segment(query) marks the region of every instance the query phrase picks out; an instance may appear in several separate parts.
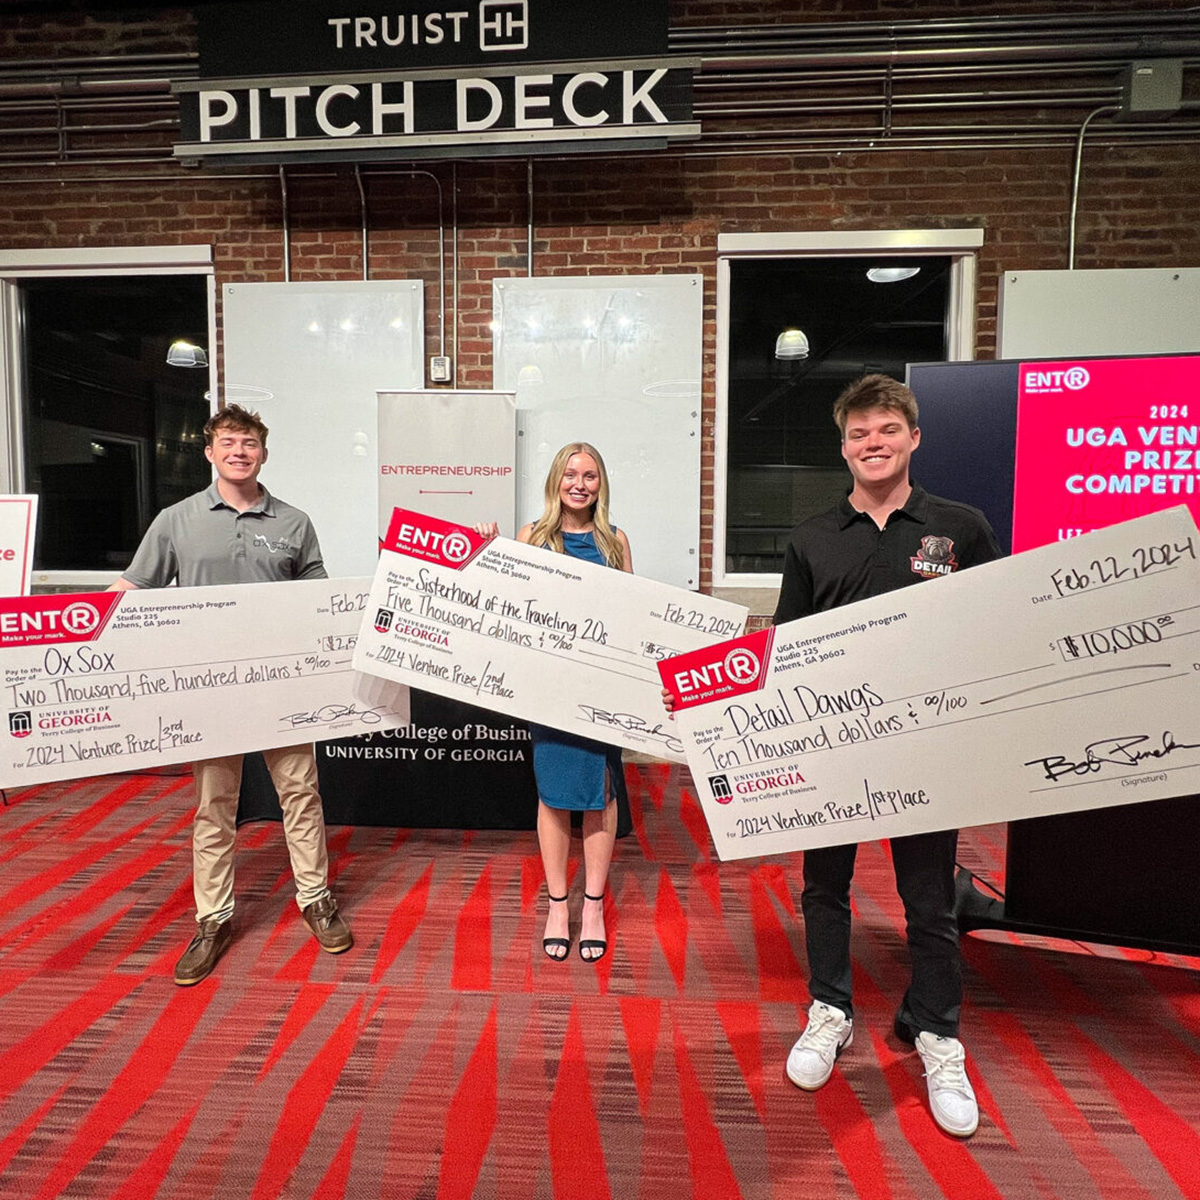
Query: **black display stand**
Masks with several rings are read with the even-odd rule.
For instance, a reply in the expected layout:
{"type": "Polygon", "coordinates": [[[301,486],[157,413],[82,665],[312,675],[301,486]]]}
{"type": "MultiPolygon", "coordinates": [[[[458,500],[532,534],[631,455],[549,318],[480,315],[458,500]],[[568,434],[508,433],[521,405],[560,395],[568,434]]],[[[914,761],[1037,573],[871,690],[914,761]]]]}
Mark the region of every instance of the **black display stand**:
{"type": "Polygon", "coordinates": [[[1009,823],[1004,901],[981,892],[969,871],[958,872],[960,930],[988,928],[1188,954],[1200,954],[1200,895],[1195,884],[1200,875],[1200,839],[1194,830],[1200,814],[1200,797],[1188,796],[1009,823]]]}
{"type": "MultiPolygon", "coordinates": [[[[525,723],[413,688],[409,731],[422,731],[424,736],[395,737],[379,733],[317,744],[317,764],[326,823],[334,825],[467,829],[535,829],[538,796],[532,768],[532,750],[525,723]]],[[[237,822],[283,819],[278,798],[261,753],[245,755],[237,822]]],[[[616,779],[619,838],[633,830],[624,778],[616,779]]]]}

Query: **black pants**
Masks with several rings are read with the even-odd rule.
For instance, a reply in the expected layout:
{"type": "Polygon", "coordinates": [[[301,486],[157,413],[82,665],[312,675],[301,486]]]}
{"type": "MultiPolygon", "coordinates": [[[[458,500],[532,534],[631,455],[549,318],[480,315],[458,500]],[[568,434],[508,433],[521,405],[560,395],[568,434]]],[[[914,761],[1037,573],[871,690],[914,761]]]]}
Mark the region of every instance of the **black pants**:
{"type": "MultiPolygon", "coordinates": [[[[955,904],[954,874],[958,831],[951,830],[891,839],[891,848],[898,892],[904,904],[912,979],[897,1016],[914,1030],[957,1037],[962,997],[962,972],[955,904]]],[[[804,859],[804,888],[802,900],[812,997],[852,1015],[849,893],[858,845],[853,844],[805,851],[804,859]]]]}

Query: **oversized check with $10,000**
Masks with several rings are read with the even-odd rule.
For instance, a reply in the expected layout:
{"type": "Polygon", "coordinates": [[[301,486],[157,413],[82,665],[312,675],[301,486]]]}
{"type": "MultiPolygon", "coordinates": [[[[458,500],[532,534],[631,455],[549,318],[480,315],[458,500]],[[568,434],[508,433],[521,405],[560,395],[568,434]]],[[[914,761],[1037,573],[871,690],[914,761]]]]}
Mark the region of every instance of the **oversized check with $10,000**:
{"type": "Polygon", "coordinates": [[[40,596],[0,600],[0,641],[5,724],[0,786],[13,787],[188,761],[399,727],[408,723],[408,689],[351,671],[351,657],[367,595],[368,579],[340,579],[40,596]]]}
{"type": "Polygon", "coordinates": [[[354,657],[355,669],[582,736],[683,762],[682,744],[663,707],[656,665],[659,659],[733,636],[744,628],[745,608],[505,538],[483,539],[471,529],[396,508],[386,536],[354,657]]]}
{"type": "Polygon", "coordinates": [[[664,685],[674,693],[679,729],[719,858],[742,858],[1187,794],[1200,787],[1200,535],[1182,506],[769,629],[659,664],[664,685]]]}

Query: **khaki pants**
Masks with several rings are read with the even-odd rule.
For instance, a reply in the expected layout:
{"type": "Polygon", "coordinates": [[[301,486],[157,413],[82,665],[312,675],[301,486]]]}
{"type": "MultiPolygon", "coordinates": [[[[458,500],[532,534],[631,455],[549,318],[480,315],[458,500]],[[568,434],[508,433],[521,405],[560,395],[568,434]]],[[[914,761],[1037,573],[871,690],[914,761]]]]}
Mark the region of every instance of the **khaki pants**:
{"type": "MultiPolygon", "coordinates": [[[[227,921],[234,909],[234,853],[238,799],[242,773],[243,754],[193,762],[197,804],[193,829],[194,891],[198,921],[210,916],[227,921]]],[[[286,838],[300,909],[328,895],[328,864],[323,815],[314,753],[311,743],[262,751],[281,804],[286,838]]]]}

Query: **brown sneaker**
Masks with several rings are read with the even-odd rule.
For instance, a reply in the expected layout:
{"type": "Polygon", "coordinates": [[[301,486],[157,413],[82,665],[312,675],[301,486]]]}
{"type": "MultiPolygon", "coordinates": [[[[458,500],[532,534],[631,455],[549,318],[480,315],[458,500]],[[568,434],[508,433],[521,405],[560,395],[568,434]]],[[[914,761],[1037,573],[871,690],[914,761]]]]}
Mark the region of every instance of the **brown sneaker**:
{"type": "Polygon", "coordinates": [[[232,924],[230,919],[223,921],[210,917],[198,922],[196,934],[175,966],[174,981],[179,986],[192,986],[203,980],[211,973],[220,957],[232,942],[232,924]]]}
{"type": "Polygon", "coordinates": [[[329,953],[336,954],[346,951],[354,944],[351,932],[338,913],[336,900],[330,895],[308,905],[302,912],[303,919],[323,949],[329,953]]]}

